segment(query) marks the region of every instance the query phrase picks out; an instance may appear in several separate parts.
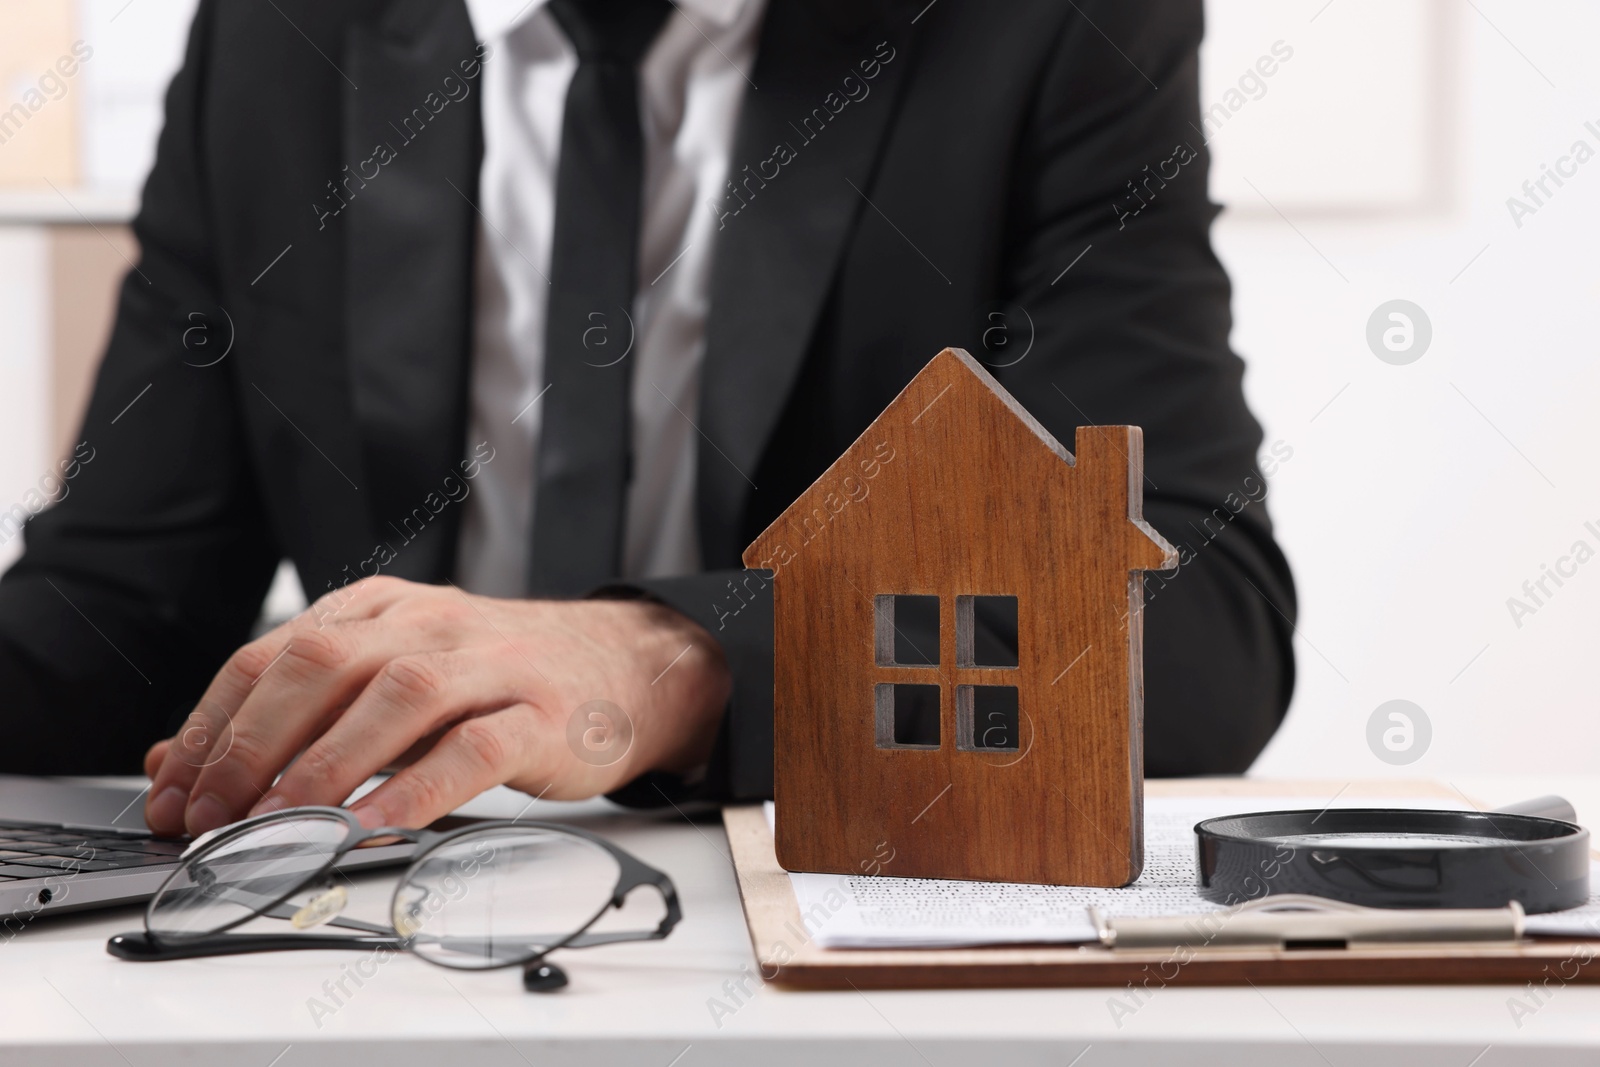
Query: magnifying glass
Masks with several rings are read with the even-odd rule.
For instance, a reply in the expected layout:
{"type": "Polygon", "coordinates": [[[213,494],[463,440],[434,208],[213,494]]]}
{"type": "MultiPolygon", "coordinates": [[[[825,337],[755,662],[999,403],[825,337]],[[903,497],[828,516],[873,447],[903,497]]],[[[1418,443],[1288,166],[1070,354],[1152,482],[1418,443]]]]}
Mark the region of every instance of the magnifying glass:
{"type": "Polygon", "coordinates": [[[1231,906],[1276,894],[1304,894],[1371,907],[1406,908],[1502,908],[1514,900],[1530,915],[1587,904],[1590,880],[1589,832],[1575,823],[1572,807],[1559,797],[1543,797],[1496,812],[1362,808],[1260,812],[1208,819],[1196,824],[1201,897],[1231,906]]]}

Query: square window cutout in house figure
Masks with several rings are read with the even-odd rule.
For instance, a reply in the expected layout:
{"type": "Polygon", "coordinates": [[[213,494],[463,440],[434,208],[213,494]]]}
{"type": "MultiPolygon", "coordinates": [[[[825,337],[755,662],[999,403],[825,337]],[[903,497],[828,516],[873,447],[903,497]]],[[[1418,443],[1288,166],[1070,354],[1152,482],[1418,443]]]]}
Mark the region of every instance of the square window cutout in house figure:
{"type": "Polygon", "coordinates": [[[877,747],[896,749],[937,749],[940,744],[940,686],[931,684],[880,683],[875,686],[875,737],[877,747]]]}
{"type": "Polygon", "coordinates": [[[880,595],[874,598],[874,641],[876,666],[938,667],[940,660],[940,640],[939,597],[931,595],[880,595]]]}
{"type": "Polygon", "coordinates": [[[959,685],[957,689],[957,748],[968,751],[1018,751],[1020,747],[1020,723],[1018,689],[1014,686],[992,685],[959,685]]]}
{"type": "Polygon", "coordinates": [[[1018,597],[1006,595],[965,595],[957,597],[956,614],[957,665],[961,667],[1017,668],[1019,664],[1018,615],[1018,597]]]}

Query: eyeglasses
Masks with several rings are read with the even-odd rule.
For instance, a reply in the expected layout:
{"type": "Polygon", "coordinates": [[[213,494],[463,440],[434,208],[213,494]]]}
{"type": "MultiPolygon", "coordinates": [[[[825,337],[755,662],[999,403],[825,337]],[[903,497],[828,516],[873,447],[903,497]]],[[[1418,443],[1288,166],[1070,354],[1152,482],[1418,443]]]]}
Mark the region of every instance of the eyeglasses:
{"type": "Polygon", "coordinates": [[[302,806],[239,822],[186,854],[148,904],[144,932],[119,935],[108,942],[108,952],[126,960],[155,961],[260,951],[337,948],[406,950],[436,965],[473,971],[522,965],[527,990],[545,991],[566,985],[566,974],[544,958],[554,950],[666,938],[682,916],[672,880],[609,841],[575,828],[537,821],[488,821],[444,833],[391,827],[365,830],[347,809],[302,806]],[[416,855],[394,890],[386,926],[340,915],[349,896],[332,869],[341,856],[364,843],[394,838],[417,843],[416,855]],[[642,885],[659,891],[667,913],[654,930],[591,932],[592,926],[642,885]],[[296,933],[228,933],[259,917],[288,920],[296,933]],[[323,924],[355,932],[347,935],[301,933],[323,924]]]}

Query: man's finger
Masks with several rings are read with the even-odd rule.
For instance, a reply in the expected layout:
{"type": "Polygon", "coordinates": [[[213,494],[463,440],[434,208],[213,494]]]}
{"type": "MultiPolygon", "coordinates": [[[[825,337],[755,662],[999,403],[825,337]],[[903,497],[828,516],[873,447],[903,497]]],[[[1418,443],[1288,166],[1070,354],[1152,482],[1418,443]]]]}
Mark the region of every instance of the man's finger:
{"type": "Polygon", "coordinates": [[[170,739],[164,739],[152,745],[148,750],[143,761],[143,765],[145,776],[154,779],[170,747],[170,739]]]}
{"type": "Polygon", "coordinates": [[[379,618],[316,629],[303,628],[291,635],[275,665],[246,694],[230,723],[226,749],[216,746],[194,777],[184,818],[188,832],[198,834],[242,817],[261,801],[276,776],[339,715],[389,663],[426,649],[417,647],[436,638],[379,618]]]}
{"type": "Polygon", "coordinates": [[[377,618],[419,590],[417,584],[389,577],[368,578],[327,594],[299,616],[238,650],[215,676],[196,707],[176,733],[154,778],[145,811],[146,824],[159,833],[183,833],[196,784],[206,768],[228,758],[235,746],[235,718],[259,681],[276,668],[295,636],[327,633],[377,618]]]}
{"type": "Polygon", "coordinates": [[[529,759],[552,747],[532,735],[540,713],[530,705],[519,705],[486,715],[467,719],[450,729],[430,752],[357,802],[351,809],[365,827],[394,826],[420,828],[445,815],[486,790],[516,777],[527,780],[529,759]]]}
{"type": "Polygon", "coordinates": [[[373,774],[400,760],[420,741],[466,716],[505,707],[524,698],[528,680],[516,677],[515,665],[492,653],[476,650],[429,653],[400,657],[384,665],[356,699],[308,746],[251,812],[255,814],[290,806],[339,804],[373,774]]]}
{"type": "Polygon", "coordinates": [[[145,821],[156,833],[177,834],[185,833],[185,813],[194,784],[206,764],[225,756],[231,748],[233,717],[258,679],[275,664],[295,629],[292,624],[280,627],[237,650],[220,669],[187,719],[179,726],[155,775],[146,805],[145,821]]]}

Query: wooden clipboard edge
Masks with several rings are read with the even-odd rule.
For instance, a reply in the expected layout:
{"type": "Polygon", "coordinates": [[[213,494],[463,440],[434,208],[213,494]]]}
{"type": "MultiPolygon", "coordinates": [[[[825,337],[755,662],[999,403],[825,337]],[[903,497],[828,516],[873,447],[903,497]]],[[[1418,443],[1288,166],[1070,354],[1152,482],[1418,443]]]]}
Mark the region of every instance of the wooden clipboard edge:
{"type": "MultiPolygon", "coordinates": [[[[773,838],[761,804],[724,807],[723,818],[759,973],[765,981],[788,988],[817,990],[1069,987],[1127,988],[1135,999],[1167,986],[1323,984],[1470,984],[1537,981],[1560,984],[1600,982],[1600,944],[1584,940],[1538,939],[1514,946],[1438,945],[1351,950],[1203,950],[1183,959],[1177,951],[1115,952],[1096,946],[1029,946],[962,949],[822,949],[809,939],[787,872],[777,864],[773,838]]],[[[1347,783],[1285,782],[1245,779],[1156,780],[1146,784],[1151,795],[1298,795],[1349,800],[1368,795],[1458,798],[1458,793],[1435,783],[1410,780],[1384,780],[1347,783]]]]}

